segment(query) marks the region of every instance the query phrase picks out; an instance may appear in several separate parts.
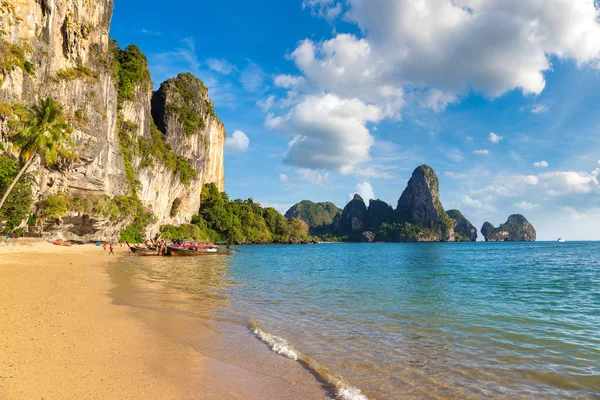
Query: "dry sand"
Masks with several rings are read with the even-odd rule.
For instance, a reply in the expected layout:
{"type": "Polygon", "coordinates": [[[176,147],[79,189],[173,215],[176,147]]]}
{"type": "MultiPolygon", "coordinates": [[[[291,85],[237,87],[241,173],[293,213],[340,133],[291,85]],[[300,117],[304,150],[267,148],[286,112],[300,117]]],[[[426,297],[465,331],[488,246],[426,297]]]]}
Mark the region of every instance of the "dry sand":
{"type": "Polygon", "coordinates": [[[33,246],[0,246],[0,399],[296,399],[324,399],[329,398],[316,378],[297,363],[270,352],[241,329],[219,332],[190,316],[162,312],[149,308],[114,305],[108,294],[114,287],[107,271],[118,259],[93,246],[60,247],[47,244],[33,246]],[[230,344],[238,340],[244,349],[242,357],[230,344]]]}

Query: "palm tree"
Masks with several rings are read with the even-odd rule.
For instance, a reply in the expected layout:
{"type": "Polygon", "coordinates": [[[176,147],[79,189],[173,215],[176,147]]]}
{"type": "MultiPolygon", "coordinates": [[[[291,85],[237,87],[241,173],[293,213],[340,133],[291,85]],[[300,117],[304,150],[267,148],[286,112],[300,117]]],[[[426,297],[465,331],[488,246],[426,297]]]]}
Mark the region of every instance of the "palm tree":
{"type": "Polygon", "coordinates": [[[13,137],[13,145],[20,150],[20,161],[24,164],[0,201],[0,210],[10,193],[23,174],[29,167],[37,155],[43,156],[48,166],[57,164],[59,156],[74,160],[73,143],[70,136],[72,130],[71,126],[62,119],[63,111],[63,106],[50,97],[40,100],[39,104],[34,104],[21,119],[10,124],[17,132],[13,137]]]}

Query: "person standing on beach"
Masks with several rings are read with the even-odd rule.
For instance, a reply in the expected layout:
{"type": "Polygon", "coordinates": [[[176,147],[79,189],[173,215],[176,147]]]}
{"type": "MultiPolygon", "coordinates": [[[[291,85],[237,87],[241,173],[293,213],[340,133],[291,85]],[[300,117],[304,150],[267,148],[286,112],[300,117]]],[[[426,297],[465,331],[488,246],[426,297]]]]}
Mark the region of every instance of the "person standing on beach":
{"type": "Polygon", "coordinates": [[[114,249],[112,243],[111,243],[109,247],[109,251],[108,255],[112,255],[110,254],[114,255],[114,249]]]}
{"type": "Polygon", "coordinates": [[[104,250],[105,252],[107,247],[106,243],[103,243],[102,246],[104,250]]]}

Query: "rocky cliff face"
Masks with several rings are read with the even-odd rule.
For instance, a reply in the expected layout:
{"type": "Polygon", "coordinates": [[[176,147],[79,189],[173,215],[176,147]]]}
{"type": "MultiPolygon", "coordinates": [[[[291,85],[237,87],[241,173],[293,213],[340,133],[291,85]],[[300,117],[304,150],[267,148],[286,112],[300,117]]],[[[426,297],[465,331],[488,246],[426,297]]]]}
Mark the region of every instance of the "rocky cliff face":
{"type": "Polygon", "coordinates": [[[508,217],[507,223],[501,224],[497,229],[489,222],[484,223],[481,232],[484,237],[486,242],[494,242],[509,241],[513,242],[528,241],[536,241],[536,232],[532,224],[522,215],[518,214],[515,214],[508,217]]]}
{"type": "MultiPolygon", "coordinates": [[[[122,191],[124,181],[122,177],[123,165],[116,136],[116,112],[117,92],[113,83],[110,66],[111,55],[108,34],[113,6],[112,0],[90,2],[85,0],[66,1],[7,0],[0,4],[0,38],[1,42],[0,101],[9,106],[17,104],[29,104],[43,97],[51,96],[63,103],[74,128],[73,137],[80,160],[68,170],[60,173],[41,169],[38,178],[39,192],[66,190],[70,189],[101,194],[113,195],[122,191]]],[[[1,133],[5,144],[7,130],[3,129],[1,133]]]]}
{"type": "Polygon", "coordinates": [[[454,227],[452,222],[446,213],[440,201],[439,185],[436,173],[432,168],[426,165],[422,165],[415,170],[404,191],[398,202],[398,206],[396,210],[399,219],[411,223],[415,223],[423,227],[440,231],[439,241],[454,241],[454,227]]]}
{"type": "Polygon", "coordinates": [[[226,134],[224,126],[220,119],[215,115],[214,107],[208,95],[208,90],[204,84],[190,73],[184,73],[161,84],[160,88],[154,95],[152,99],[152,114],[159,130],[166,135],[166,139],[176,154],[183,156],[189,160],[194,168],[201,173],[200,179],[208,182],[215,183],[219,190],[224,191],[223,148],[226,134]]]}
{"type": "Polygon", "coordinates": [[[367,208],[365,203],[361,196],[357,194],[355,194],[353,199],[345,207],[340,217],[338,217],[335,223],[336,227],[336,231],[352,234],[354,232],[360,233],[369,226],[369,217],[367,208]]]}
{"type": "Polygon", "coordinates": [[[389,221],[393,219],[394,215],[394,211],[392,207],[384,201],[380,200],[370,200],[368,210],[370,221],[370,228],[376,230],[380,228],[382,224],[389,221]]]}
{"type": "Polygon", "coordinates": [[[476,242],[478,234],[477,230],[463,215],[459,210],[448,210],[447,213],[450,218],[454,221],[454,225],[455,239],[458,241],[467,241],[476,242]]]}
{"type": "MultiPolygon", "coordinates": [[[[215,115],[206,89],[199,80],[187,75],[183,79],[188,91],[181,93],[177,87],[177,79],[167,82],[161,87],[155,109],[151,111],[152,85],[137,85],[128,99],[121,98],[115,73],[115,57],[109,37],[109,30],[114,0],[5,0],[0,2],[0,140],[7,145],[7,121],[13,118],[12,109],[19,104],[28,105],[43,97],[53,97],[65,106],[65,116],[74,128],[73,137],[79,160],[71,165],[51,170],[37,166],[35,194],[38,200],[42,194],[63,192],[82,197],[131,195],[119,133],[124,122],[132,137],[132,144],[137,145],[136,138],[145,138],[151,143],[153,130],[152,115],[161,116],[159,123],[173,154],[193,166],[198,174],[192,179],[181,179],[181,174],[158,159],[150,165],[142,154],[133,152],[130,162],[134,170],[139,199],[156,217],[156,223],[148,228],[148,234],[156,232],[160,224],[186,222],[198,211],[202,183],[214,182],[222,190],[224,185],[223,152],[225,133],[223,125],[215,115]],[[194,129],[189,130],[176,110],[183,110],[188,118],[195,122],[194,129]],[[169,214],[176,197],[182,201],[179,213],[173,217],[169,214]]],[[[81,241],[114,239],[127,221],[109,221],[100,216],[92,217],[86,213],[70,211],[61,223],[47,222],[49,236],[81,241]]]]}

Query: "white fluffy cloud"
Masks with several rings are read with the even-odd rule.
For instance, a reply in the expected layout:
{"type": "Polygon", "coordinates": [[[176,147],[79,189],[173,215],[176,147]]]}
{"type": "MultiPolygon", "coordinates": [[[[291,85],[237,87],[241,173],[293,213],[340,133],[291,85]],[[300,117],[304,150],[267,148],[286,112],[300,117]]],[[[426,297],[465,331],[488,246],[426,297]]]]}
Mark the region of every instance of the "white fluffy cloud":
{"type": "Polygon", "coordinates": [[[369,42],[365,39],[361,39],[349,34],[340,34],[334,38],[317,44],[307,39],[302,42],[291,55],[297,66],[304,74],[315,90],[330,91],[340,96],[350,98],[359,98],[364,101],[376,104],[381,104],[387,116],[396,116],[404,104],[404,92],[399,83],[386,80],[382,75],[382,70],[378,65],[386,61],[374,58],[369,42]]]}
{"type": "Polygon", "coordinates": [[[245,133],[240,130],[236,130],[231,136],[226,138],[225,145],[225,152],[230,153],[228,154],[247,151],[249,147],[249,139],[245,133]]]}
{"type": "Polygon", "coordinates": [[[298,167],[316,170],[327,169],[343,174],[354,172],[357,166],[370,160],[369,150],[374,142],[367,125],[369,122],[376,123],[384,117],[381,110],[375,106],[366,104],[358,99],[345,99],[332,94],[324,94],[306,97],[285,115],[281,116],[268,115],[266,124],[269,128],[280,131],[294,138],[289,142],[285,162],[298,167]]]}
{"type": "MultiPolygon", "coordinates": [[[[525,94],[541,94],[546,84],[544,74],[551,69],[551,57],[574,62],[581,67],[600,67],[600,13],[591,0],[390,0],[304,0],[302,4],[318,17],[331,19],[343,15],[344,21],[356,24],[361,34],[338,33],[322,40],[305,39],[288,55],[299,70],[298,75],[281,75],[275,78],[275,85],[290,90],[288,106],[293,108],[284,115],[267,117],[267,125],[293,135],[286,162],[306,168],[334,170],[343,173],[357,171],[356,166],[369,160],[369,149],[373,141],[367,125],[388,118],[401,119],[401,112],[407,100],[436,111],[441,111],[467,93],[474,92],[493,98],[515,89],[525,94]],[[350,104],[360,112],[342,112],[339,104],[350,104]]],[[[488,139],[496,145],[503,138],[491,132],[488,139]]],[[[457,163],[463,154],[455,151],[447,156],[457,163]]],[[[543,106],[533,106],[532,112],[544,112],[543,106]]]]}
{"type": "Polygon", "coordinates": [[[354,194],[358,194],[362,197],[365,202],[367,202],[372,199],[376,199],[375,198],[374,190],[369,182],[363,182],[356,185],[356,189],[355,193],[353,193],[350,194],[349,197],[351,199],[353,198],[354,194]]]}
{"type": "Polygon", "coordinates": [[[539,94],[545,87],[544,72],[550,69],[549,56],[554,55],[566,59],[573,59],[579,64],[596,64],[600,56],[600,26],[597,21],[599,13],[592,0],[555,0],[549,3],[537,0],[349,0],[350,9],[346,17],[356,22],[367,36],[374,60],[385,60],[375,68],[382,68],[381,75],[392,82],[437,88],[455,93],[471,89],[485,93],[490,96],[497,96],[516,88],[520,89],[526,94],[539,94]]]}
{"type": "Polygon", "coordinates": [[[473,154],[478,155],[489,155],[490,153],[490,151],[486,149],[481,149],[473,151],[473,154]]]}
{"type": "Polygon", "coordinates": [[[286,174],[280,174],[279,176],[279,180],[284,183],[289,181],[289,176],[286,174]]]}
{"type": "Polygon", "coordinates": [[[489,134],[489,138],[490,142],[494,144],[498,144],[499,142],[503,140],[503,137],[498,135],[493,132],[490,132],[489,134]]]}
{"type": "Polygon", "coordinates": [[[534,164],[533,165],[538,168],[545,168],[549,166],[549,163],[545,161],[541,161],[539,162],[534,162],[534,164]]]}

